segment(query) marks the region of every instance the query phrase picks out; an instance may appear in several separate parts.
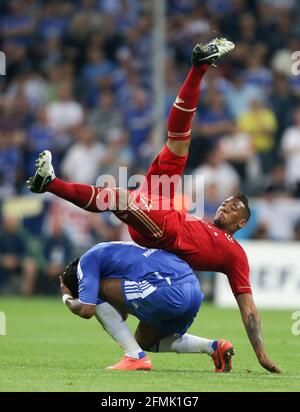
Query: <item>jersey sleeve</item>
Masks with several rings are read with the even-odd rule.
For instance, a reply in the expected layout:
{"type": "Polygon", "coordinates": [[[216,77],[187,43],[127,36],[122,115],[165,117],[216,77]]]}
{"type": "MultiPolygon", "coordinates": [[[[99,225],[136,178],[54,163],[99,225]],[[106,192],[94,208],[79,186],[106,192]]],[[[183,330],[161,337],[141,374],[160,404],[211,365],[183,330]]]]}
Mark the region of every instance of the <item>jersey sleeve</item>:
{"type": "Polygon", "coordinates": [[[242,248],[240,253],[232,259],[232,262],[226,273],[228,277],[230,285],[234,295],[244,293],[248,293],[252,294],[252,291],[250,283],[250,272],[248,260],[246,254],[242,248]]]}
{"type": "Polygon", "coordinates": [[[77,272],[78,279],[79,297],[79,301],[83,303],[88,304],[96,305],[98,302],[98,296],[100,285],[100,264],[99,259],[93,251],[89,251],[80,258],[78,265],[77,272]]]}

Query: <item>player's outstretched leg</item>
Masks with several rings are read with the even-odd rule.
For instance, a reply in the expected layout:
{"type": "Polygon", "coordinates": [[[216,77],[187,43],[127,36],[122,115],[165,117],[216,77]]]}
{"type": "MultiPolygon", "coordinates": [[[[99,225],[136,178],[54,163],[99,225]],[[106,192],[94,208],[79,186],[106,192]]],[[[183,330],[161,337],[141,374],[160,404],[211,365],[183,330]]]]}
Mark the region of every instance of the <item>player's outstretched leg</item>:
{"type": "Polygon", "coordinates": [[[215,372],[221,372],[226,373],[231,371],[232,367],[232,358],[234,355],[235,351],[231,342],[223,340],[211,340],[185,333],[183,336],[176,335],[172,335],[166,338],[162,339],[152,347],[151,352],[165,352],[188,353],[205,353],[212,357],[215,367],[215,372]]]}
{"type": "Polygon", "coordinates": [[[131,203],[130,196],[132,192],[123,188],[100,188],[95,186],[76,183],[68,183],[60,179],[56,178],[52,163],[52,157],[51,152],[46,150],[40,154],[36,162],[36,174],[27,181],[27,186],[32,192],[37,193],[49,192],[61,198],[66,200],[87,211],[98,213],[110,210],[123,222],[135,229],[142,237],[150,237],[150,241],[157,242],[162,236],[163,232],[161,226],[164,220],[164,215],[159,214],[155,221],[148,215],[146,203],[145,210],[137,210],[136,206],[131,203]]]}
{"type": "MultiPolygon", "coordinates": [[[[140,322],[135,333],[136,340],[142,349],[152,352],[174,352],[179,354],[188,353],[201,353],[209,355],[213,360],[215,368],[215,372],[230,372],[232,365],[232,358],[235,352],[231,342],[223,340],[212,340],[182,332],[185,328],[179,333],[181,329],[182,321],[179,316],[176,320],[176,333],[168,334],[167,335],[160,331],[160,332],[152,325],[140,322]]],[[[183,322],[186,323],[186,317],[183,322]]]]}
{"type": "Polygon", "coordinates": [[[125,189],[118,188],[114,189],[102,189],[95,186],[76,183],[68,183],[56,178],[52,162],[52,156],[50,151],[46,150],[40,154],[36,162],[36,174],[27,181],[27,186],[32,192],[37,193],[50,192],[68,201],[85,210],[97,213],[109,210],[115,210],[126,209],[128,196],[129,192],[125,189]]]}
{"type": "Polygon", "coordinates": [[[210,66],[214,64],[220,57],[229,52],[236,46],[225,38],[217,38],[206,44],[197,44],[193,50],[192,57],[192,67],[184,83],[181,88],[170,112],[168,120],[168,139],[167,146],[176,156],[187,156],[190,140],[192,119],[196,111],[200,94],[200,84],[204,75],[210,66]]]}

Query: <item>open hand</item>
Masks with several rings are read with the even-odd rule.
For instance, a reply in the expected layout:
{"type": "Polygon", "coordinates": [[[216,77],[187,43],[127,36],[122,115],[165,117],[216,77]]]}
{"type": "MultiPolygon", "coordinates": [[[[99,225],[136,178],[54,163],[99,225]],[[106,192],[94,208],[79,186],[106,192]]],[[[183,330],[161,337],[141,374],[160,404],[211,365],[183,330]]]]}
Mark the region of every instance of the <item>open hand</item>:
{"type": "Polygon", "coordinates": [[[265,357],[258,360],[260,361],[261,366],[267,370],[272,373],[281,373],[281,370],[269,359],[265,357]]]}

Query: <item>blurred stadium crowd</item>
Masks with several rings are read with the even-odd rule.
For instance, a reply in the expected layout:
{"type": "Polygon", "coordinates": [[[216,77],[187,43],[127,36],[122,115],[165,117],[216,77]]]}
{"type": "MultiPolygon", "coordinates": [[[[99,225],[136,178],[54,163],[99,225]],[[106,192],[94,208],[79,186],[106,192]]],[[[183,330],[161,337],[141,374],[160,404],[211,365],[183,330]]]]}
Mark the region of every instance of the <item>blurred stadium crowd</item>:
{"type": "MultiPolygon", "coordinates": [[[[95,184],[97,176],[104,174],[117,175],[119,165],[128,167],[131,173],[144,172],[158,149],[153,142],[152,86],[153,28],[153,2],[133,0],[2,0],[0,4],[0,49],[5,52],[7,61],[6,76],[0,76],[0,200],[1,204],[0,265],[0,289],[4,292],[18,291],[27,296],[35,292],[56,290],[56,282],[49,282],[71,258],[96,242],[129,238],[126,229],[109,214],[95,215],[84,212],[50,195],[34,196],[26,189],[25,180],[34,173],[34,160],[44,148],[52,151],[57,175],[72,181],[95,184]]],[[[237,237],[246,239],[300,240],[300,75],[292,75],[292,52],[300,50],[300,3],[296,0],[167,0],[167,23],[166,92],[165,111],[166,115],[189,68],[191,51],[195,43],[220,35],[227,37],[236,43],[236,48],[219,66],[208,71],[203,84],[198,113],[194,120],[191,154],[186,172],[205,175],[205,216],[211,218],[220,201],[239,188],[251,196],[253,214],[250,224],[237,237]]]]}

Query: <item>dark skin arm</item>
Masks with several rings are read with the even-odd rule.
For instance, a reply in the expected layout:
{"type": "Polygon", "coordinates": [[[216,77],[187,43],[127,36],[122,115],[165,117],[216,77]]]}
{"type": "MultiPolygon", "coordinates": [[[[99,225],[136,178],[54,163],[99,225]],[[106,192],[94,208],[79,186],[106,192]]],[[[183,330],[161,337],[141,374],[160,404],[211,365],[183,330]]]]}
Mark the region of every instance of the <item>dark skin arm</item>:
{"type": "Polygon", "coordinates": [[[236,298],[241,314],[242,319],[249,339],[259,362],[263,368],[267,370],[272,373],[281,373],[280,369],[268,358],[264,348],[263,340],[261,334],[261,330],[260,317],[257,309],[254,302],[251,294],[238,294],[236,298]]]}
{"type": "MultiPolygon", "coordinates": [[[[71,312],[83,318],[88,319],[89,319],[95,315],[96,307],[95,305],[84,304],[79,301],[78,299],[72,298],[73,299],[68,299],[66,302],[66,306],[69,308],[71,312]]],[[[70,291],[65,285],[63,282],[62,276],[60,276],[60,288],[62,295],[64,294],[68,294],[72,296],[70,291]]]]}

